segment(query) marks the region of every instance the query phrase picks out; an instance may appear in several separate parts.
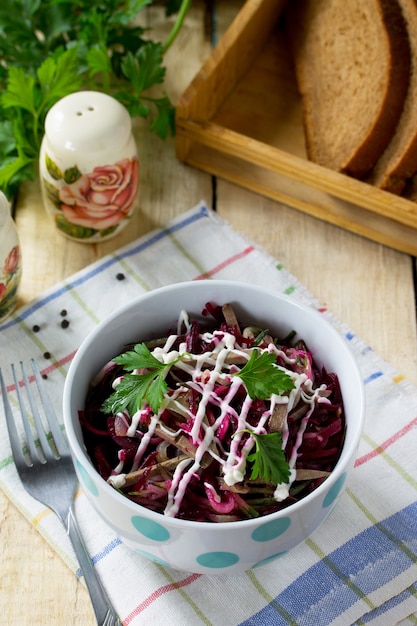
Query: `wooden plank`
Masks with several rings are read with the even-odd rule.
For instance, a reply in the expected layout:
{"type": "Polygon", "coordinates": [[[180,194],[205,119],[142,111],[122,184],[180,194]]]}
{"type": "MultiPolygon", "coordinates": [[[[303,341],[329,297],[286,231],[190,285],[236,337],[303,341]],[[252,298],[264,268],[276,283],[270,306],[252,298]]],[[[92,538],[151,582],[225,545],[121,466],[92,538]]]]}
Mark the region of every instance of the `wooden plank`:
{"type": "MultiPolygon", "coordinates": [[[[205,144],[194,142],[190,151],[187,161],[190,165],[274,200],[295,208],[314,217],[405,253],[417,256],[417,241],[414,218],[411,222],[411,226],[395,219],[390,219],[377,212],[362,208],[353,202],[348,202],[314,187],[307,182],[295,179],[293,169],[288,170],[292,176],[284,176],[281,172],[270,171],[268,162],[264,168],[254,163],[254,151],[250,155],[250,161],[237,157],[229,152],[221,152],[208,145],[211,134],[204,132],[205,144]]],[[[218,141],[213,142],[218,147],[218,141]]]]}
{"type": "MultiPolygon", "coordinates": [[[[272,32],[277,18],[286,4],[286,0],[270,0],[266,3],[262,0],[252,0],[246,3],[217,45],[198,73],[184,92],[177,104],[177,116],[179,120],[195,117],[201,120],[207,120],[211,118],[234,86],[241,78],[248,69],[254,57],[258,55],[265,43],[265,39],[259,37],[260,31],[268,36],[272,32]],[[243,34],[245,41],[244,47],[238,45],[238,40],[243,34]]],[[[183,135],[179,135],[176,144],[177,154],[181,160],[186,160],[186,156],[189,145],[183,135]]]]}
{"type": "MultiPolygon", "coordinates": [[[[245,137],[231,130],[210,122],[189,121],[182,124],[178,129],[178,133],[185,133],[195,141],[231,158],[237,158],[250,165],[259,167],[274,174],[281,175],[295,181],[357,205],[377,214],[410,226],[417,227],[417,204],[395,195],[383,191],[352,178],[327,169],[309,161],[305,161],[282,150],[269,146],[249,137],[245,137]]],[[[265,195],[268,195],[269,185],[266,181],[265,186],[265,195]]],[[[228,173],[226,169],[225,178],[228,173]]]]}

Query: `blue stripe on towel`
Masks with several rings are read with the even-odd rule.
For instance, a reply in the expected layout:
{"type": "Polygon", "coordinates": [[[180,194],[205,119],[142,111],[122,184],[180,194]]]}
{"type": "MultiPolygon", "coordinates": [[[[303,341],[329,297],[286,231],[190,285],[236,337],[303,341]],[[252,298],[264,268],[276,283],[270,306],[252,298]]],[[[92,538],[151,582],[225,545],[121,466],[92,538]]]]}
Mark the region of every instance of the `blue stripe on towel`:
{"type": "MultiPolygon", "coordinates": [[[[417,583],[396,596],[390,599],[379,607],[361,617],[360,622],[362,624],[366,624],[390,610],[398,606],[399,606],[409,598],[412,597],[417,598],[417,583]]],[[[410,624],[414,622],[410,622],[410,624]]]]}
{"type": "Polygon", "coordinates": [[[301,626],[310,626],[314,624],[323,624],[323,615],[326,615],[326,623],[330,623],[362,598],[368,604],[371,611],[374,607],[366,596],[408,569],[413,562],[417,562],[417,501],[383,521],[365,530],[313,566],[297,579],[263,609],[244,622],[239,626],[287,626],[292,623],[301,626]],[[372,568],[372,575],[370,573],[368,568],[372,568]]]}

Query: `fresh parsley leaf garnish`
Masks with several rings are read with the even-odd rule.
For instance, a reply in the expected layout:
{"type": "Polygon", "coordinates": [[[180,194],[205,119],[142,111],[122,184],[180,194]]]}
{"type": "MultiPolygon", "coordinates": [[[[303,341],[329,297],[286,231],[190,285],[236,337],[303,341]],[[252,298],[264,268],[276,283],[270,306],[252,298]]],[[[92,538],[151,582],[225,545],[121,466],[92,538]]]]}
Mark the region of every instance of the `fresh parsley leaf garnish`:
{"type": "Polygon", "coordinates": [[[168,388],[165,378],[170,367],[175,363],[181,360],[182,356],[168,364],[164,364],[154,357],[144,342],[135,345],[133,350],[122,354],[114,358],[113,362],[124,367],[126,373],[116,387],[114,392],[105,400],[101,409],[106,413],[116,414],[127,409],[131,416],[141,408],[144,400],[148,403],[154,413],[158,412],[168,388]],[[139,374],[130,372],[143,369],[149,371],[139,374]]]}
{"type": "Polygon", "coordinates": [[[113,361],[118,364],[124,366],[125,371],[131,372],[136,369],[145,368],[160,370],[163,370],[167,367],[155,357],[151,353],[145,343],[135,344],[133,351],[126,352],[114,358],[113,361]]]}
{"type": "Polygon", "coordinates": [[[289,482],[290,472],[290,468],[285,456],[284,450],[282,448],[282,436],[280,432],[276,432],[265,434],[258,434],[250,432],[255,441],[255,451],[247,456],[247,460],[252,463],[252,468],[250,480],[254,480],[258,478],[264,479],[266,483],[272,483],[276,485],[289,482]]]}
{"type": "Polygon", "coordinates": [[[273,353],[263,352],[262,353],[257,350],[253,350],[249,360],[240,371],[232,375],[239,377],[243,382],[249,395],[253,399],[269,399],[273,393],[279,395],[294,388],[294,383],[291,376],[276,366],[276,357],[273,353]]]}

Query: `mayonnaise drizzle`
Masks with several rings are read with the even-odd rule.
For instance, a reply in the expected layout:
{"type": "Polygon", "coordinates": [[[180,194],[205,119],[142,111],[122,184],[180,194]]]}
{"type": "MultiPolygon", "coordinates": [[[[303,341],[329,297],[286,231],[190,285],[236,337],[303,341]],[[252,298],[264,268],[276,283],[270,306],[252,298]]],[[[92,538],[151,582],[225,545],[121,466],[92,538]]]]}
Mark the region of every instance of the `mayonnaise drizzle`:
{"type": "MultiPolygon", "coordinates": [[[[249,355],[238,346],[234,335],[220,331],[204,332],[203,337],[207,343],[215,344],[212,352],[199,355],[189,355],[189,359],[177,360],[180,356],[186,354],[186,344],[181,344],[177,350],[171,349],[177,339],[177,335],[170,335],[164,345],[153,349],[152,355],[165,364],[176,362],[176,367],[189,375],[188,387],[197,391],[201,395],[195,415],[178,403],[178,409],[193,420],[190,436],[196,447],[195,458],[187,458],[177,464],[171,482],[164,514],[173,517],[177,514],[189,482],[200,467],[201,460],[207,452],[213,456],[221,466],[225,483],[229,486],[244,481],[247,457],[255,444],[254,437],[249,436],[242,446],[244,430],[259,434],[265,432],[265,426],[276,404],[286,404],[286,415],[297,405],[300,399],[308,405],[308,409],[301,421],[289,463],[290,469],[290,482],[276,485],[274,496],[279,502],[288,497],[290,488],[296,477],[295,467],[303,436],[316,402],[329,402],[321,393],[326,386],[314,389],[308,376],[284,369],[293,378],[294,388],[286,394],[271,396],[269,409],[265,411],[255,428],[248,423],[247,418],[253,402],[248,394],[239,413],[231,404],[242,383],[240,379],[229,374],[236,367],[225,362],[231,354],[249,359],[249,355]],[[226,415],[234,417],[238,423],[228,453],[216,455],[210,448],[213,441],[217,442],[216,433],[226,415]],[[206,422],[207,408],[210,403],[215,405],[221,410],[212,427],[206,422]],[[226,395],[223,399],[216,395],[215,386],[220,380],[230,384],[226,395]]],[[[148,430],[142,435],[130,471],[135,471],[139,466],[157,425],[161,428],[166,429],[159,417],[168,405],[176,402],[176,397],[186,389],[180,385],[163,403],[157,415],[149,414],[149,407],[145,405],[131,417],[131,423],[127,431],[127,436],[134,437],[141,420],[150,415],[148,430]]],[[[120,462],[109,481],[119,488],[124,485],[123,463],[120,462]]],[[[183,326],[189,331],[191,326],[187,313],[182,310],[178,322],[178,336],[183,326]]],[[[271,342],[264,350],[275,353],[288,363],[293,363],[294,359],[289,358],[271,342]]],[[[282,445],[284,450],[287,444],[289,433],[286,417],[282,430],[282,445]]],[[[117,386],[120,379],[116,379],[112,385],[117,386]]]]}

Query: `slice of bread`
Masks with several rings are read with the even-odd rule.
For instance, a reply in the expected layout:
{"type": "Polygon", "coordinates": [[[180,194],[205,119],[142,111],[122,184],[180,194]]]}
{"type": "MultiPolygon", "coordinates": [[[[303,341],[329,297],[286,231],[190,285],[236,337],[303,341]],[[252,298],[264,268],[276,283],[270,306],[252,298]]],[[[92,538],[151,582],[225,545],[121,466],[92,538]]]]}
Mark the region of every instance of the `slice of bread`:
{"type": "Polygon", "coordinates": [[[406,180],[414,175],[417,171],[417,0],[399,0],[400,5],[407,24],[411,51],[411,66],[409,87],[402,114],[393,137],[391,141],[372,171],[367,182],[388,191],[398,194],[402,192],[406,185],[406,180]]]}
{"type": "Polygon", "coordinates": [[[286,19],[298,85],[302,100],[307,152],[310,161],[361,179],[371,170],[391,139],[401,114],[409,83],[410,49],[405,22],[397,0],[292,0],[288,6],[286,19]]]}

